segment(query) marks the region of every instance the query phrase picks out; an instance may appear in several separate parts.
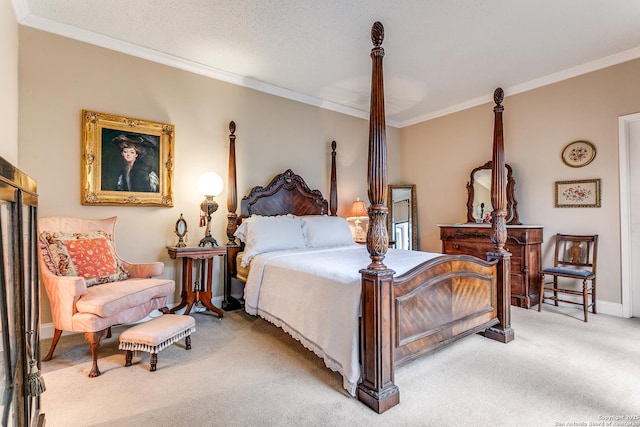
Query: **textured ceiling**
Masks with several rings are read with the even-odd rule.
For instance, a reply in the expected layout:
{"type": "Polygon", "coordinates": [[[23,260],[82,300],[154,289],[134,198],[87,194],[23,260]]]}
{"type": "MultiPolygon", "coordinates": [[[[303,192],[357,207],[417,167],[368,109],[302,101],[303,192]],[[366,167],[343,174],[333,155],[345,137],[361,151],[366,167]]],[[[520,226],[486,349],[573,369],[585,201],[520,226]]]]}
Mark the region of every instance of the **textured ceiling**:
{"type": "Polygon", "coordinates": [[[368,117],[371,64],[369,56],[371,24],[378,19],[386,26],[384,67],[388,124],[401,127],[489,101],[495,87],[504,87],[507,96],[597,69],[640,57],[640,0],[421,0],[255,0],[12,0],[19,22],[23,24],[281,96],[360,117],[368,117]]]}

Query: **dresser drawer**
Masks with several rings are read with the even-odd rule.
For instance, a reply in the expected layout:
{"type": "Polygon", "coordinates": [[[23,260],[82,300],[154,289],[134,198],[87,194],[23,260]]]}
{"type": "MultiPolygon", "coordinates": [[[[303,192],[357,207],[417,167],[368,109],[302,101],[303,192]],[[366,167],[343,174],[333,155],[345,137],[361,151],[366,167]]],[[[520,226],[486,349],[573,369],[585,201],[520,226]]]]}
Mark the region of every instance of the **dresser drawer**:
{"type": "MultiPolygon", "coordinates": [[[[494,250],[493,244],[488,244],[485,242],[479,243],[466,240],[461,240],[459,241],[451,241],[443,242],[443,253],[447,254],[456,255],[463,254],[475,256],[482,259],[486,259],[486,253],[494,250]]],[[[523,267],[522,256],[520,248],[516,248],[515,252],[509,249],[512,249],[506,246],[505,249],[511,252],[511,267],[512,271],[521,272],[523,267]]]]}
{"type": "Polygon", "coordinates": [[[490,251],[493,247],[493,245],[480,244],[468,241],[460,240],[462,241],[451,241],[443,243],[443,253],[448,254],[454,255],[458,255],[462,254],[475,256],[479,258],[486,259],[486,252],[490,251]]]}
{"type": "Polygon", "coordinates": [[[523,273],[523,267],[522,258],[520,257],[512,256],[511,259],[511,269],[513,273],[523,273]]]}

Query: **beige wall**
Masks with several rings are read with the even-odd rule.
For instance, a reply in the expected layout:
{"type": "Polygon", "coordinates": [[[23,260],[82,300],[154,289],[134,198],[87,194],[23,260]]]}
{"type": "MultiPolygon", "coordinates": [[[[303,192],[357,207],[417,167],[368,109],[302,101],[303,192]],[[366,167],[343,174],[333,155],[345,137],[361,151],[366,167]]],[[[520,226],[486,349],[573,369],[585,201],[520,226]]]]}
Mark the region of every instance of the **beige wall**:
{"type": "MultiPolygon", "coordinates": [[[[203,229],[197,227],[198,208],[201,198],[194,186],[198,176],[208,170],[218,171],[226,180],[229,120],[237,122],[238,191],[240,198],[252,185],[264,185],[274,174],[290,168],[304,176],[311,187],[328,193],[329,180],[330,140],[338,141],[339,214],[344,216],[355,197],[366,198],[367,121],[309,106],[193,74],[32,29],[20,27],[20,99],[19,120],[21,168],[37,179],[40,196],[40,215],[70,215],[88,217],[120,216],[116,241],[121,255],[131,261],[164,260],[167,277],[176,278],[176,264],[167,257],[165,247],[174,243],[173,226],[180,213],[184,213],[190,228],[189,241],[193,244],[202,237],[203,229]],[[80,110],[87,109],[176,124],[175,208],[81,206],[80,201],[80,110]]],[[[520,218],[524,223],[545,225],[544,262],[550,262],[551,236],[558,232],[601,234],[598,300],[620,304],[620,260],[617,116],[640,111],[640,60],[636,60],[529,92],[507,97],[504,102],[506,160],[513,167],[520,218]],[[602,207],[597,209],[553,208],[553,181],[602,178],[602,207]],[[599,151],[593,163],[583,168],[569,168],[560,161],[560,152],[569,141],[585,139],[594,143],[599,151]]],[[[421,250],[440,251],[438,224],[465,221],[466,185],[471,169],[490,159],[493,128],[493,104],[488,104],[388,133],[389,153],[389,183],[417,183],[421,250]]],[[[214,215],[214,237],[224,243],[226,220],[226,188],[218,198],[221,207],[214,215]]],[[[51,322],[46,296],[43,300],[43,323],[51,322]]]]}
{"type": "MultiPolygon", "coordinates": [[[[618,150],[618,116],[640,112],[640,60],[635,60],[538,89],[512,96],[507,93],[504,102],[504,132],[506,160],[513,168],[520,219],[523,223],[544,225],[545,242],[543,246],[545,264],[552,262],[552,236],[557,232],[600,235],[598,270],[598,300],[621,304],[620,251],[620,228],[618,150]],[[554,181],[579,179],[601,178],[602,182],[602,208],[554,208],[554,181]],[[565,166],[560,157],[563,147],[573,140],[589,140],[597,146],[597,156],[591,164],[581,168],[565,166]]],[[[401,129],[400,133],[401,177],[403,181],[417,184],[420,241],[422,250],[440,251],[439,225],[466,221],[466,185],[471,170],[491,159],[493,128],[493,103],[401,129]]]]}
{"type": "MultiPolygon", "coordinates": [[[[182,212],[189,226],[189,244],[196,244],[204,236],[204,229],[198,227],[199,205],[203,197],[197,193],[196,182],[199,175],[210,170],[218,172],[226,181],[228,158],[228,122],[233,119],[237,125],[238,190],[239,200],[254,185],[266,185],[275,174],[290,168],[304,177],[311,188],[316,188],[329,195],[330,141],[337,140],[339,215],[345,216],[353,199],[367,197],[366,170],[368,122],[186,72],[25,27],[20,29],[20,136],[21,165],[38,181],[40,200],[39,216],[62,215],[99,218],[114,215],[119,217],[116,236],[117,247],[122,257],[135,262],[160,260],[166,263],[166,276],[175,279],[177,264],[167,256],[165,247],[177,242],[173,230],[175,222],[182,212]],[[86,109],[154,121],[172,123],[176,126],[175,145],[174,208],[82,206],[80,202],[80,156],[81,142],[80,111],[86,109]]],[[[212,234],[220,244],[226,243],[226,186],[218,200],[221,208],[214,214],[212,234]]],[[[390,171],[398,170],[398,130],[390,129],[388,133],[390,171]]],[[[46,295],[43,299],[43,324],[51,321],[46,295]]],[[[213,295],[222,295],[222,289],[218,286],[213,295]]]]}
{"type": "Polygon", "coordinates": [[[0,105],[0,115],[2,126],[2,141],[0,141],[0,156],[14,165],[19,167],[18,160],[18,32],[18,25],[10,1],[1,1],[0,6],[0,55],[2,59],[0,63],[0,105]]]}

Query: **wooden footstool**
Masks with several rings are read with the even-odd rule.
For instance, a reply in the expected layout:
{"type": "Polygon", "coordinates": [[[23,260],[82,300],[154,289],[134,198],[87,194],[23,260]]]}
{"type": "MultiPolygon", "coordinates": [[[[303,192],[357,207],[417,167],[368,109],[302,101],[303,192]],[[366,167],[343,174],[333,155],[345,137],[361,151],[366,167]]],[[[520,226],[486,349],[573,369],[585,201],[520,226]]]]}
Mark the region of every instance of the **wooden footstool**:
{"type": "Polygon", "coordinates": [[[191,343],[190,334],[195,331],[195,319],[191,316],[187,315],[165,314],[149,321],[135,325],[120,334],[120,339],[119,349],[126,350],[125,366],[131,366],[132,362],[133,351],[145,351],[151,353],[150,362],[150,371],[156,371],[157,359],[157,353],[167,347],[185,337],[185,343],[187,351],[191,349],[191,343]]]}

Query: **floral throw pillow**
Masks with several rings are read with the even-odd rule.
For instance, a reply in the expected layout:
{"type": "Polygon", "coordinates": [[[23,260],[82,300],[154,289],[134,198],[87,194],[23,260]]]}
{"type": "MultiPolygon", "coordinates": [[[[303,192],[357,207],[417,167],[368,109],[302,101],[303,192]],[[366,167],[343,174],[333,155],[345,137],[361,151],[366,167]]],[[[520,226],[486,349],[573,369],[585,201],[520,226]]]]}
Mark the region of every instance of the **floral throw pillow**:
{"type": "Polygon", "coordinates": [[[78,276],[84,278],[87,286],[124,280],[128,279],[128,273],[124,270],[115,253],[109,234],[103,231],[99,231],[88,233],[72,233],[50,232],[45,231],[40,234],[40,242],[43,258],[50,271],[59,276],[78,276]]]}

